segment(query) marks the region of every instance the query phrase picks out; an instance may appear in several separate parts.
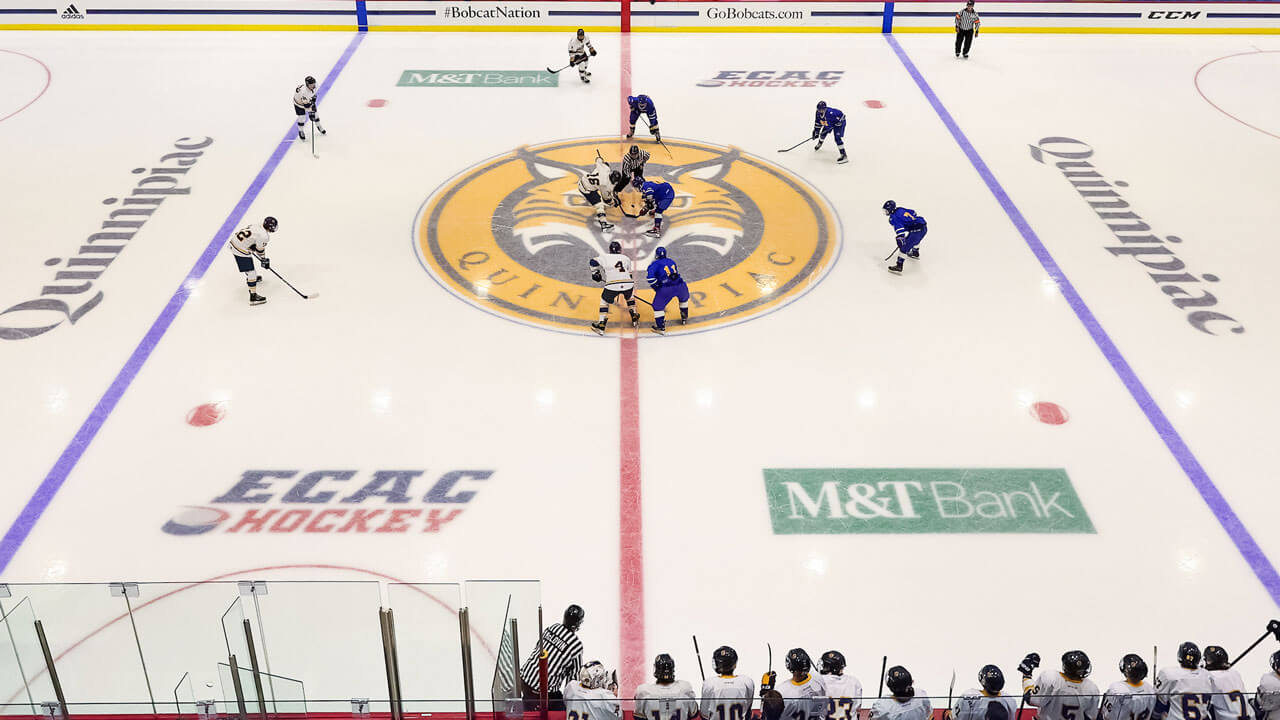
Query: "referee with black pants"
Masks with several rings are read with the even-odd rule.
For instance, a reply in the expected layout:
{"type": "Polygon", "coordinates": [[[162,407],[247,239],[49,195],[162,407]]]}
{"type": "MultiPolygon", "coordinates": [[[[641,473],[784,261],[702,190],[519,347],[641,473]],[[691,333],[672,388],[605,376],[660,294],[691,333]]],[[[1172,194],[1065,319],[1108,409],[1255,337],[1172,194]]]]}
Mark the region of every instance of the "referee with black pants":
{"type": "Polygon", "coordinates": [[[974,0],[968,0],[966,7],[955,15],[955,26],[956,30],[955,51],[956,57],[968,58],[972,41],[977,34],[980,26],[980,20],[978,14],[974,9],[974,0]]]}
{"type": "MultiPolygon", "coordinates": [[[[565,710],[562,689],[567,682],[576,679],[582,666],[583,646],[576,633],[585,618],[584,609],[573,603],[564,612],[562,623],[553,624],[546,628],[541,637],[541,652],[545,653],[548,670],[548,710],[565,710]]],[[[536,711],[540,703],[539,648],[535,648],[521,668],[521,686],[526,711],[536,711]]]]}

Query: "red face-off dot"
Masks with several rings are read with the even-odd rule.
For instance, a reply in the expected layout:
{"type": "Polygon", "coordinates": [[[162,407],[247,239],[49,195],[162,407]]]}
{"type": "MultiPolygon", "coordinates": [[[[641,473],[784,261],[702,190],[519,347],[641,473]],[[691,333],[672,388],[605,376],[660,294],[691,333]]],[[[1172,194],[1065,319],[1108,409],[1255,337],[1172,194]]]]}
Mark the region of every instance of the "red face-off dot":
{"type": "Polygon", "coordinates": [[[190,425],[196,427],[203,427],[212,425],[220,421],[224,418],[226,413],[225,404],[221,402],[211,402],[199,405],[189,411],[186,417],[186,422],[190,425]]]}
{"type": "Polygon", "coordinates": [[[387,104],[387,100],[383,99],[372,99],[368,101],[367,105],[372,108],[378,108],[383,107],[387,104]]]}
{"type": "Polygon", "coordinates": [[[1068,420],[1068,414],[1066,410],[1057,403],[1047,402],[1036,402],[1031,405],[1030,410],[1032,416],[1042,423],[1053,425],[1060,425],[1065,424],[1068,420]]]}
{"type": "Polygon", "coordinates": [[[864,103],[865,106],[872,109],[880,109],[884,107],[884,105],[881,101],[875,100],[865,100],[864,103]]]}

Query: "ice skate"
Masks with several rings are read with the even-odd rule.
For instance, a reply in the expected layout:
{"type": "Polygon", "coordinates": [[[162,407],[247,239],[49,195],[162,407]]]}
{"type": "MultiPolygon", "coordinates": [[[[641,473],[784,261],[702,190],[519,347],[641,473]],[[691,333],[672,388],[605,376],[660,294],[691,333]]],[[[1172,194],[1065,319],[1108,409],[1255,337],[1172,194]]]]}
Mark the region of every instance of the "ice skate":
{"type": "Polygon", "coordinates": [[[666,335],[666,328],[655,324],[650,327],[651,332],[660,335],[666,335]]]}
{"type": "Polygon", "coordinates": [[[596,322],[589,325],[596,334],[603,336],[606,330],[606,324],[603,322],[596,322]]]}
{"type": "Polygon", "coordinates": [[[254,292],[250,292],[249,303],[252,307],[253,306],[264,304],[267,300],[267,298],[254,292]]]}
{"type": "Polygon", "coordinates": [[[901,275],[903,271],[903,264],[900,258],[899,261],[894,265],[888,266],[888,271],[893,274],[897,275],[901,275]]]}

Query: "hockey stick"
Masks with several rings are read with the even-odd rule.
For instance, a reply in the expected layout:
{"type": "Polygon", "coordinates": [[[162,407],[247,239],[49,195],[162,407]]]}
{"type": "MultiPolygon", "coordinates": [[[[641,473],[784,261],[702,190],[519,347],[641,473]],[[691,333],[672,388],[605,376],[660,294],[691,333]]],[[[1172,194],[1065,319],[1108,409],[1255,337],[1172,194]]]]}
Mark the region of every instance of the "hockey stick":
{"type": "Polygon", "coordinates": [[[1273,619],[1267,624],[1266,632],[1244,651],[1233,661],[1228,665],[1228,669],[1237,663],[1246,655],[1260,644],[1269,635],[1274,635],[1279,642],[1280,640],[1280,620],[1273,619]]]}
{"type": "Polygon", "coordinates": [[[318,155],[315,149],[316,132],[315,125],[316,127],[316,122],[313,118],[310,122],[312,131],[311,136],[311,149],[313,158],[318,159],[318,155]]]}
{"type": "Polygon", "coordinates": [[[548,65],[546,68],[547,71],[552,74],[556,74],[577,64],[572,61],[569,64],[563,67],[556,70],[552,70],[548,65]]]}
{"type": "Polygon", "coordinates": [[[291,289],[300,296],[305,299],[313,299],[319,296],[319,292],[314,292],[309,295],[301,292],[284,278],[273,268],[266,268],[291,289]]]}
{"type": "Polygon", "coordinates": [[[877,697],[882,699],[887,663],[887,655],[882,657],[882,669],[880,675],[880,682],[877,697]]]}
{"type": "Polygon", "coordinates": [[[778,152],[783,153],[788,152],[812,140],[812,138],[807,138],[788,148],[778,150],[778,152]]]}
{"type": "Polygon", "coordinates": [[[955,671],[953,668],[948,693],[948,699],[946,708],[944,710],[943,716],[944,720],[949,720],[953,717],[952,710],[953,697],[955,682],[955,671]]]}
{"type": "MultiPolygon", "coordinates": [[[[669,157],[673,159],[673,155],[669,149],[661,139],[661,138],[655,136],[657,141],[664,149],[668,153],[669,157]]],[[[649,122],[646,115],[641,114],[639,117],[644,120],[646,126],[650,129],[652,135],[652,126],[649,122]]]]}
{"type": "Polygon", "coordinates": [[[696,637],[696,635],[692,636],[696,655],[698,662],[701,679],[705,682],[706,680],[705,674],[696,637]]]}

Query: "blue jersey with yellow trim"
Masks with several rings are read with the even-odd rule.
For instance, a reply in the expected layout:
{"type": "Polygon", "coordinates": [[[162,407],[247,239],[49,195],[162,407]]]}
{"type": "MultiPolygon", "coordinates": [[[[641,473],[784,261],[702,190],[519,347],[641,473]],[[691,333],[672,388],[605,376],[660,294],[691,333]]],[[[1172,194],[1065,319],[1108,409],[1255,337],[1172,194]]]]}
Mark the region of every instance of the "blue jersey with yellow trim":
{"type": "Polygon", "coordinates": [[[668,204],[675,198],[675,192],[673,187],[669,184],[660,180],[644,181],[641,187],[641,191],[644,197],[652,200],[659,205],[668,204]]]}
{"type": "Polygon", "coordinates": [[[889,222],[895,229],[897,239],[905,238],[909,233],[926,229],[927,225],[925,219],[913,210],[907,208],[897,207],[889,218],[889,222]]]}
{"type": "Polygon", "coordinates": [[[676,263],[669,258],[655,259],[648,267],[647,274],[647,279],[651,288],[656,290],[660,288],[684,284],[684,281],[680,274],[676,263]]]}
{"type": "Polygon", "coordinates": [[[824,109],[815,111],[815,128],[833,128],[845,125],[845,114],[841,111],[833,107],[828,106],[824,109]]]}

